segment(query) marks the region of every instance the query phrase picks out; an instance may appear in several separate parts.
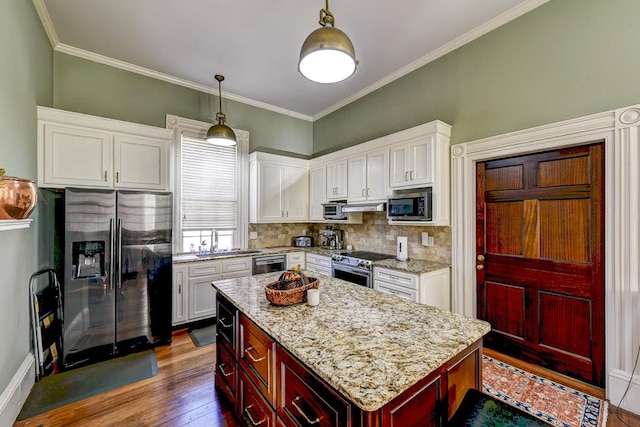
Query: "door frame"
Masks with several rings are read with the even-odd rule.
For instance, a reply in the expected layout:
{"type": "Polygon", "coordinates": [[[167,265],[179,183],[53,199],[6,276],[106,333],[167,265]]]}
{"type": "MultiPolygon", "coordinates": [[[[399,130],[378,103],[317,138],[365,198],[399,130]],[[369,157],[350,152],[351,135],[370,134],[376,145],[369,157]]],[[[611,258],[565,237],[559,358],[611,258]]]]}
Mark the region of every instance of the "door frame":
{"type": "MultiPolygon", "coordinates": [[[[637,349],[640,344],[640,314],[634,312],[633,307],[640,307],[639,285],[640,281],[640,269],[636,265],[640,255],[640,221],[635,217],[640,210],[640,197],[637,186],[640,181],[640,104],[632,106],[455,145],[451,146],[452,203],[452,311],[469,316],[476,317],[476,271],[475,267],[476,235],[476,162],[511,156],[551,150],[603,141],[605,157],[604,161],[605,201],[604,214],[605,238],[605,359],[606,393],[612,404],[617,405],[630,379],[637,349]]],[[[640,382],[636,379],[621,406],[625,409],[639,411],[629,406],[634,398],[640,398],[640,382]]]]}

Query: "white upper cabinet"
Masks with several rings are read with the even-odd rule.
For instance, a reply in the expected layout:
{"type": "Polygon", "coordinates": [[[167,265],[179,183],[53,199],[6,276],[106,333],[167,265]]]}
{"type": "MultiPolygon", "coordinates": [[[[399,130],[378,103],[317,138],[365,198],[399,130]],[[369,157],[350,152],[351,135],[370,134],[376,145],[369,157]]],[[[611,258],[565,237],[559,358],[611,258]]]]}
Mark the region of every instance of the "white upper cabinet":
{"type": "Polygon", "coordinates": [[[336,160],[338,161],[331,162],[326,165],[326,198],[328,201],[341,200],[345,200],[347,197],[347,160],[336,160]]]}
{"type": "Polygon", "coordinates": [[[434,165],[435,135],[428,135],[416,139],[409,142],[396,145],[390,148],[390,155],[391,159],[390,166],[390,176],[391,180],[390,185],[393,188],[412,188],[429,186],[434,183],[434,165]]]}
{"type": "Polygon", "coordinates": [[[250,222],[255,223],[284,222],[306,222],[309,218],[309,174],[308,161],[264,153],[255,152],[250,155],[250,222]]]}
{"type": "Polygon", "coordinates": [[[169,183],[169,146],[172,136],[172,131],[165,129],[42,107],[38,107],[38,186],[43,187],[63,188],[68,186],[98,188],[120,188],[167,191],[169,183]]]}
{"type": "Polygon", "coordinates": [[[322,204],[327,202],[325,189],[326,187],[326,166],[323,165],[316,167],[310,169],[309,178],[309,219],[312,221],[324,221],[322,204]]]}
{"type": "Polygon", "coordinates": [[[349,202],[370,201],[385,201],[389,191],[388,184],[388,149],[384,148],[361,155],[352,157],[348,161],[348,194],[347,199],[349,202]]]}

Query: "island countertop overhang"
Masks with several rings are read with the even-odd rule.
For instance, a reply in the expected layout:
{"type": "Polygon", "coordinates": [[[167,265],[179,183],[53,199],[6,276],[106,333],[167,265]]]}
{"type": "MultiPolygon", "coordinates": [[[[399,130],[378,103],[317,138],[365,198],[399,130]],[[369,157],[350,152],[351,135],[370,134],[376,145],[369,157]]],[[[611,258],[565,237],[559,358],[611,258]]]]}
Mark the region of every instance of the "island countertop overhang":
{"type": "Polygon", "coordinates": [[[213,282],[213,286],[243,313],[315,373],[365,411],[376,411],[489,332],[490,326],[485,322],[403,299],[327,276],[317,275],[320,281],[320,305],[313,307],[303,304],[285,307],[271,305],[265,298],[264,285],[278,278],[279,272],[213,282]]]}

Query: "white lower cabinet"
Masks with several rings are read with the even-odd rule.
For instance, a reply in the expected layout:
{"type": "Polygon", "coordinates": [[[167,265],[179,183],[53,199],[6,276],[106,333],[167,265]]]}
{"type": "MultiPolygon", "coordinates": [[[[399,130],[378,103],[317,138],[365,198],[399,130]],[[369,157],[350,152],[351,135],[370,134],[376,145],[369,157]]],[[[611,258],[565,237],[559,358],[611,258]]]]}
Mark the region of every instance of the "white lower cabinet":
{"type": "Polygon", "coordinates": [[[299,265],[300,265],[302,270],[306,268],[306,259],[305,252],[299,251],[301,252],[291,252],[287,253],[287,269],[292,269],[299,265]]]}
{"type": "Polygon", "coordinates": [[[187,289],[188,285],[188,268],[187,264],[173,264],[173,281],[172,286],[173,290],[172,301],[172,325],[176,325],[184,323],[188,320],[188,299],[187,295],[188,291],[187,289]]]}
{"type": "Polygon", "coordinates": [[[323,274],[328,276],[332,276],[331,261],[331,257],[329,256],[315,254],[311,253],[306,253],[306,266],[305,270],[310,273],[316,272],[317,273],[323,274]]]}
{"type": "Polygon", "coordinates": [[[445,268],[425,273],[417,274],[396,270],[379,267],[374,267],[374,278],[373,283],[374,289],[401,297],[413,301],[422,303],[446,310],[450,310],[450,268],[445,268]]]}
{"type": "Polygon", "coordinates": [[[221,260],[203,261],[198,261],[187,263],[173,264],[173,304],[172,325],[176,325],[214,317],[216,313],[215,298],[215,289],[211,286],[211,282],[217,280],[251,276],[251,257],[242,257],[221,260]]]}

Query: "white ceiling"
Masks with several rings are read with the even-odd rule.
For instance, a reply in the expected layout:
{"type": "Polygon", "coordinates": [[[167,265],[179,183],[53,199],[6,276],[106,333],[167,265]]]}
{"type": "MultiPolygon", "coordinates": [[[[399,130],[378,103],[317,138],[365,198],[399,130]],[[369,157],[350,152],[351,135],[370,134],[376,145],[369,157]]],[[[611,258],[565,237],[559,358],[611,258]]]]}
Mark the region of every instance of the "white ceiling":
{"type": "Polygon", "coordinates": [[[342,82],[334,84],[320,84],[308,81],[297,72],[297,62],[300,48],[307,35],[318,27],[319,11],[326,6],[324,0],[134,0],[33,0],[53,45],[56,50],[87,58],[201,90],[217,93],[217,83],[213,78],[214,74],[224,74],[223,96],[308,120],[317,119],[436,58],[537,7],[549,0],[331,0],[329,6],[336,19],[336,26],[348,34],[354,45],[359,65],[354,75],[342,82]]]}

